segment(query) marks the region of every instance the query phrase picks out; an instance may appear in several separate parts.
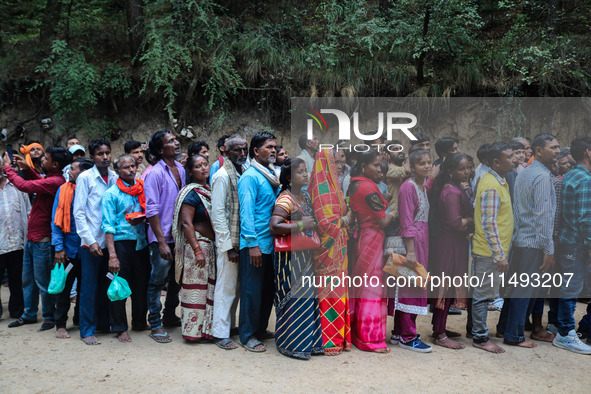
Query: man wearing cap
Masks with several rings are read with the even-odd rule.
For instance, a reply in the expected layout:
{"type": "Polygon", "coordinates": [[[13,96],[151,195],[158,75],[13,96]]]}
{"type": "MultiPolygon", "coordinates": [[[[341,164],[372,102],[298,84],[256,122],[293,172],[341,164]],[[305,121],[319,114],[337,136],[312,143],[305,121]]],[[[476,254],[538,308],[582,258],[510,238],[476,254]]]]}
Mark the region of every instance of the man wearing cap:
{"type": "MultiPolygon", "coordinates": [[[[75,160],[79,158],[84,158],[86,153],[85,148],[81,145],[77,144],[73,145],[69,144],[71,145],[66,147],[68,150],[72,155],[72,160],[75,160]]],[[[68,181],[69,183],[69,172],[71,168],[71,164],[70,164],[65,167],[63,171],[63,175],[67,183],[68,181]]],[[[67,141],[69,142],[73,139],[71,139],[67,141]]]]}

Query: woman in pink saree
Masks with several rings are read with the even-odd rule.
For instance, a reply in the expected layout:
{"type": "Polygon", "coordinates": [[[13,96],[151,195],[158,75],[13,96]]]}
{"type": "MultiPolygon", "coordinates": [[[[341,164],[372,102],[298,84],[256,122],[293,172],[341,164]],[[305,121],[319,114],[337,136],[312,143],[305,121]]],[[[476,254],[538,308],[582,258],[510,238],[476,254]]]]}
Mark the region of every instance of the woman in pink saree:
{"type": "Polygon", "coordinates": [[[352,328],[352,343],[361,350],[387,354],[390,351],[386,343],[387,309],[387,299],[385,295],[385,283],[383,270],[384,262],[383,257],[384,229],[392,220],[394,216],[385,214],[388,204],[377,187],[381,174],[381,159],[378,152],[371,150],[360,155],[355,167],[357,176],[352,177],[349,192],[351,208],[356,216],[359,227],[359,238],[356,255],[357,259],[353,268],[353,277],[367,277],[372,279],[360,286],[352,289],[353,296],[350,300],[352,328]]]}

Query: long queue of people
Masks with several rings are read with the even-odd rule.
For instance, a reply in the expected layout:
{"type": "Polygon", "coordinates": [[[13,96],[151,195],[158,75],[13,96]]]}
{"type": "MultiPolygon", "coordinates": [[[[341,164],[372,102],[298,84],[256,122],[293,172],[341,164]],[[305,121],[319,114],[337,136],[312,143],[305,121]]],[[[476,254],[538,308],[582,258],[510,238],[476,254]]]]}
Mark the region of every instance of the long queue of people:
{"type": "Polygon", "coordinates": [[[447,329],[449,311],[467,310],[466,336],[472,339],[473,346],[496,354],[505,351],[488,336],[487,315],[501,300],[502,307],[495,335],[508,345],[531,348],[540,340],[577,353],[591,354],[591,348],[580,340],[591,335],[591,307],[576,331],[575,304],[584,287],[591,255],[591,137],[575,138],[569,148],[561,148],[556,137],[548,134],[482,145],[478,151],[478,168],[471,156],[460,152],[458,138],[443,137],[434,144],[439,159],[431,163],[430,138],[419,133],[406,154],[389,146],[400,146],[400,141],[376,141],[375,149],[360,153],[338,149],[321,149],[317,138],[300,137],[301,154],[291,160],[271,132],[257,132],[249,142],[241,135],[225,135],[218,141],[219,158],[210,163],[207,143],[194,143],[184,155],[173,133],[165,130],[152,134],[146,154],[147,168],[143,163],[143,148],[138,141],[129,141],[111,169],[111,144],[105,139],[92,139],[87,150],[73,137],[66,147],[43,147],[35,141],[20,148],[23,156],[4,154],[0,189],[0,275],[6,268],[9,280],[11,328],[37,323],[39,296],[42,303],[42,330],[56,329],[57,338],[70,338],[66,325],[73,291],[77,297],[73,321],[86,345],[99,345],[98,333],[115,332],[120,342],[131,342],[125,300],[109,301],[106,291],[113,273],[127,280],[131,289],[131,331],[146,331],[159,344],[173,341],[166,328],[180,327],[184,341],[210,341],[226,351],[239,347],[232,337],[238,334],[240,345],[253,352],[265,352],[265,341],[274,338],[279,353],[304,360],[318,354],[337,355],[355,345],[359,350],[389,353],[388,343],[425,354],[433,349],[417,332],[416,317],[432,312],[432,344],[456,350],[465,348],[457,333],[447,329]],[[392,240],[402,242],[401,263],[410,270],[424,269],[434,276],[446,274],[460,277],[468,271],[484,280],[478,287],[440,286],[434,294],[418,286],[387,287],[384,264],[395,255],[392,240]],[[551,270],[574,273],[569,285],[559,286],[559,296],[545,300],[531,289],[499,289],[500,275],[513,272],[542,273],[551,270]],[[344,277],[373,277],[378,281],[370,286],[305,286],[306,279],[344,277]],[[51,271],[58,262],[69,266],[65,291],[54,296],[48,292],[51,271]],[[273,306],[276,314],[275,333],[267,329],[273,306]],[[545,302],[549,307],[547,327],[541,325],[545,302]],[[394,317],[393,333],[387,334],[387,314],[394,317]],[[532,341],[525,336],[525,327],[531,316],[532,341]]]}

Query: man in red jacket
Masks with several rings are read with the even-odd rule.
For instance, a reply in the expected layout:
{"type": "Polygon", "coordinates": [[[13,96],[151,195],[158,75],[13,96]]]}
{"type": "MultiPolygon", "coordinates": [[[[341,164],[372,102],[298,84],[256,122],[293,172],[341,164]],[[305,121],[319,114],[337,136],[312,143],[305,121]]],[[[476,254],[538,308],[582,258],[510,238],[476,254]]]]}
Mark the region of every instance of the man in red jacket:
{"type": "Polygon", "coordinates": [[[17,320],[10,323],[8,327],[17,327],[27,324],[31,324],[37,322],[37,315],[40,292],[42,301],[42,311],[44,322],[41,327],[42,331],[52,329],[55,325],[54,315],[55,309],[55,297],[47,292],[52,267],[51,238],[51,224],[53,200],[58,189],[66,181],[62,175],[62,169],[71,162],[71,155],[64,147],[49,147],[41,160],[41,166],[47,176],[43,178],[29,166],[23,157],[14,154],[14,161],[24,172],[28,180],[19,177],[10,165],[11,161],[6,153],[3,157],[4,171],[10,182],[19,190],[26,193],[35,193],[36,195],[29,217],[27,239],[24,252],[22,281],[25,310],[22,316],[17,320]]]}

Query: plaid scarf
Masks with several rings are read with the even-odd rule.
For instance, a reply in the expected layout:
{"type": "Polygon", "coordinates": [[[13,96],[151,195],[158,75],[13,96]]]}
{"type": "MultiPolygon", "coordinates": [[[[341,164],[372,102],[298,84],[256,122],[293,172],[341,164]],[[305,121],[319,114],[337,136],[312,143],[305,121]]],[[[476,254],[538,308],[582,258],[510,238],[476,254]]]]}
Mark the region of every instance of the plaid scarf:
{"type": "Polygon", "coordinates": [[[232,244],[235,250],[240,250],[240,210],[238,194],[237,183],[238,175],[235,167],[231,160],[225,160],[223,165],[229,177],[229,183],[230,187],[229,194],[230,201],[229,224],[230,233],[231,233],[232,244]]]}

